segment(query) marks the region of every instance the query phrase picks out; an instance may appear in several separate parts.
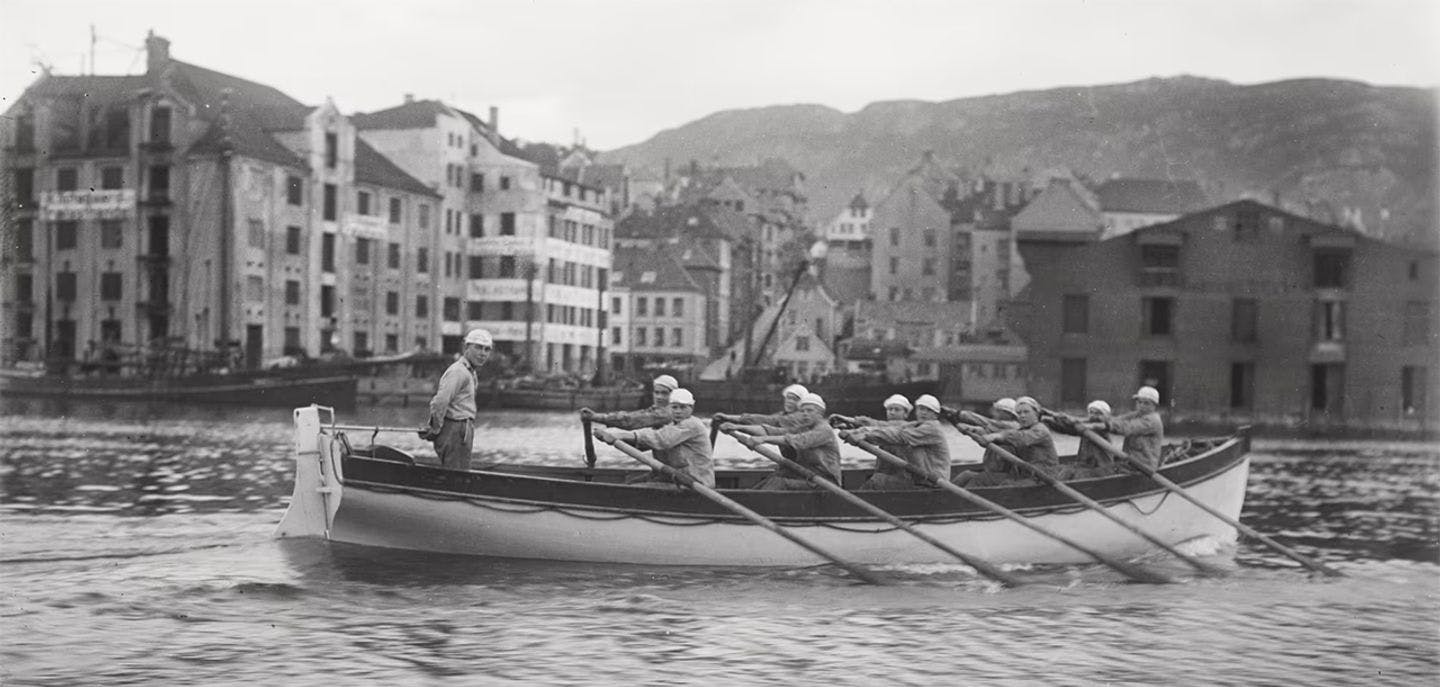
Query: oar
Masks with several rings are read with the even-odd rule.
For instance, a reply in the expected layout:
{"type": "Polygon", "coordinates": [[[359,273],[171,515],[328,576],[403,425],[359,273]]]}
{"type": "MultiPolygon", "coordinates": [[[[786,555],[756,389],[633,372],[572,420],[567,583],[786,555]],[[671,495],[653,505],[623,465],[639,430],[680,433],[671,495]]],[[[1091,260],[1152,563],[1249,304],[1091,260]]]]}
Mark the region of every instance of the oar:
{"type": "Polygon", "coordinates": [[[961,432],[1013,465],[1020,467],[1033,474],[1041,481],[1145,540],[1181,559],[1202,573],[1213,575],[1225,574],[1225,571],[1178,550],[1165,541],[1126,521],[1108,510],[1101,504],[1075,490],[1057,479],[1036,469],[1027,462],[989,441],[976,430],[962,427],[957,423],[953,423],[961,432]]]}
{"type": "Polygon", "coordinates": [[[717,441],[720,426],[722,422],[712,416],[710,423],[709,441],[712,448],[714,447],[717,441]]]}
{"type": "Polygon", "coordinates": [[[664,464],[622,441],[613,438],[607,433],[600,438],[640,462],[655,470],[660,471],[730,511],[760,526],[837,565],[864,582],[877,585],[885,585],[885,581],[870,571],[848,562],[789,531],[763,516],[725,496],[714,489],[699,482],[689,474],[664,464]]]}
{"type": "MultiPolygon", "coordinates": [[[[988,511],[999,515],[1046,537],[1059,542],[1111,568],[1137,582],[1162,584],[1174,582],[1169,577],[1105,555],[1061,534],[1052,531],[1035,523],[1025,516],[978,495],[971,491],[945,480],[934,480],[936,486],[988,511]]],[[[852,440],[847,437],[846,441],[872,454],[877,458],[928,480],[930,476],[902,459],[862,440],[852,440]]]]}
{"type": "Polygon", "coordinates": [[[1082,429],[1082,435],[1114,457],[1127,462],[1151,478],[1163,487],[1244,534],[1259,541],[1280,553],[1315,571],[1334,577],[1344,576],[1344,574],[1309,558],[1275,541],[1266,535],[1219,511],[1186,492],[1181,486],[1161,474],[1154,468],[1127,453],[1090,429],[1082,429]]]}
{"type": "Polygon", "coordinates": [[[840,497],[846,501],[954,557],[992,579],[1006,586],[1020,586],[1019,581],[996,566],[982,559],[961,552],[910,525],[896,516],[868,502],[808,468],[759,443],[748,435],[731,432],[728,434],[752,450],[776,463],[804,475],[811,483],[840,497]]]}
{"type": "Polygon", "coordinates": [[[582,429],[584,433],[584,447],[585,451],[587,468],[594,469],[597,459],[593,441],[592,426],[592,420],[585,416],[582,420],[582,429]]]}

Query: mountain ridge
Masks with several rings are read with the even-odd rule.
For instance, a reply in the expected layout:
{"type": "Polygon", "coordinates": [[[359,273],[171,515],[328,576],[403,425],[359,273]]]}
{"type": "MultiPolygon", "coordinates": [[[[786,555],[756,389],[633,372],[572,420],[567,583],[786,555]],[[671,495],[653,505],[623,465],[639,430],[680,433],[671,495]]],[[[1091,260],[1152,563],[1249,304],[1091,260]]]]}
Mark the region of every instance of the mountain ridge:
{"type": "Polygon", "coordinates": [[[927,150],[948,166],[1002,178],[1023,178],[1045,169],[1064,167],[1095,180],[1117,175],[1197,180],[1219,201],[1255,194],[1293,206],[1327,204],[1338,217],[1341,208],[1358,208],[1366,232],[1382,237],[1429,244],[1436,242],[1436,90],[1402,86],[1378,86],[1352,80],[1306,77],[1242,85],[1192,74],[1112,84],[1056,87],[931,101],[916,99],[877,100],[849,113],[812,103],[727,109],[660,132],[645,141],[602,153],[600,159],[658,171],[670,164],[741,165],[781,156],[807,175],[813,225],[824,223],[860,190],[876,202],[927,150]]]}

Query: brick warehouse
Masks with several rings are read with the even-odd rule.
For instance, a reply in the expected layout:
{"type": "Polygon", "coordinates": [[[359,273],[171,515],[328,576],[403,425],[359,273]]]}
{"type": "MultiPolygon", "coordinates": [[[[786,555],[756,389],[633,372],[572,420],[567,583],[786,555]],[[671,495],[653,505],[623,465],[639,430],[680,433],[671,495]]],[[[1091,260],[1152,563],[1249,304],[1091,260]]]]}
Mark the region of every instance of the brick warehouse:
{"type": "Polygon", "coordinates": [[[1141,381],[1158,385],[1169,411],[1186,417],[1316,425],[1350,425],[1402,429],[1436,429],[1436,404],[1428,398],[1440,383],[1436,341],[1437,252],[1389,244],[1340,227],[1318,223],[1245,199],[1101,241],[1098,232],[1031,232],[1020,236],[1020,249],[1032,279],[1012,311],[1011,324],[1029,345],[1033,393],[1044,400],[1075,409],[1092,397],[1123,401],[1141,381]]]}

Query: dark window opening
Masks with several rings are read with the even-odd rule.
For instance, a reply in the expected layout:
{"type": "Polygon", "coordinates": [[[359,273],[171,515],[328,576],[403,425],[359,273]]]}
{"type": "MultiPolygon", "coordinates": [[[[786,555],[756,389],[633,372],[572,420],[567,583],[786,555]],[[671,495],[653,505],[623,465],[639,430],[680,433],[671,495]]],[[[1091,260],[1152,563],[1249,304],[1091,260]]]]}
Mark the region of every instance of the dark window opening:
{"type": "Polygon", "coordinates": [[[1237,362],[1231,364],[1230,375],[1230,391],[1229,408],[1234,409],[1249,409],[1253,407],[1254,364],[1246,362],[1237,362]]]}
{"type": "Polygon", "coordinates": [[[302,240],[301,227],[292,225],[286,227],[286,250],[287,254],[297,255],[301,253],[301,242],[302,240]]]}
{"type": "Polygon", "coordinates": [[[327,183],[323,188],[323,219],[327,221],[336,221],[338,214],[338,193],[336,185],[327,183]]]}
{"type": "Polygon", "coordinates": [[[54,222],[55,240],[55,250],[61,250],[76,249],[78,242],[78,222],[73,220],[54,222]]]}
{"type": "Polygon", "coordinates": [[[338,137],[336,133],[332,132],[326,132],[324,145],[325,165],[328,168],[333,169],[337,167],[338,161],[338,137]]]}
{"type": "Polygon", "coordinates": [[[1348,251],[1317,251],[1314,255],[1314,287],[1319,288],[1346,288],[1347,284],[1349,257],[1348,251]]]}
{"type": "Polygon", "coordinates": [[[1174,299],[1166,297],[1142,298],[1143,320],[1143,333],[1147,336],[1159,337],[1173,335],[1174,299]]]}
{"type": "Polygon", "coordinates": [[[1242,343],[1253,343],[1257,341],[1258,317],[1258,300],[1251,298],[1235,298],[1232,303],[1231,338],[1233,342],[1242,343]]]}
{"type": "Polygon", "coordinates": [[[1083,334],[1088,333],[1088,295],[1064,295],[1063,302],[1062,333],[1070,334],[1083,334]]]}
{"type": "Polygon", "coordinates": [[[115,190],[122,189],[124,179],[123,168],[118,166],[109,166],[101,168],[101,188],[104,190],[115,190]]]}
{"type": "Polygon", "coordinates": [[[302,181],[299,177],[293,176],[287,176],[286,187],[287,204],[294,206],[299,206],[303,204],[303,188],[302,181]]]}
{"type": "Polygon", "coordinates": [[[335,272],[335,234],[331,233],[322,233],[322,241],[321,266],[323,272],[335,272]]]}
{"type": "Polygon", "coordinates": [[[149,141],[153,143],[168,144],[171,139],[171,109],[167,107],[156,107],[152,109],[149,134],[149,141]]]}

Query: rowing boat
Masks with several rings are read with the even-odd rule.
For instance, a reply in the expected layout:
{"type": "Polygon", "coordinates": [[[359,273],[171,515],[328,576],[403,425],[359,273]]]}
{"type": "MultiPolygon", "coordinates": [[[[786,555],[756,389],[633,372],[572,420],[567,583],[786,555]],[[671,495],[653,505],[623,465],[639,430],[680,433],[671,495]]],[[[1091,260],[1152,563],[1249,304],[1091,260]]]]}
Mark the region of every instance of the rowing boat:
{"type": "MultiPolygon", "coordinates": [[[[316,537],[365,546],[515,558],[664,565],[735,566],[802,566],[826,562],[690,491],[629,486],[623,480],[637,470],[586,468],[578,457],[576,468],[495,463],[465,472],[416,463],[412,455],[384,445],[355,446],[330,412],[328,425],[321,422],[321,408],[295,410],[297,471],[293,498],[275,533],[282,537],[316,537]]],[[[767,473],[759,470],[717,470],[717,486],[723,494],[846,559],[863,564],[949,563],[943,552],[827,492],[782,492],[747,490],[767,473]]],[[[948,545],[1001,564],[1070,564],[1090,562],[1085,554],[939,490],[854,493],[948,545]]],[[[1237,530],[1141,474],[1072,481],[1068,485],[1103,505],[1106,510],[1174,545],[1203,537],[1233,543],[1237,530]]],[[[1034,522],[1107,555],[1130,558],[1151,552],[1153,545],[1049,486],[1013,486],[973,490],[1034,522]]],[[[1202,503],[1236,519],[1242,509],[1249,469],[1249,437],[1243,430],[1232,436],[1185,442],[1159,471],[1202,503]]],[[[845,470],[844,485],[852,489],[869,477],[870,469],[845,470]]]]}

